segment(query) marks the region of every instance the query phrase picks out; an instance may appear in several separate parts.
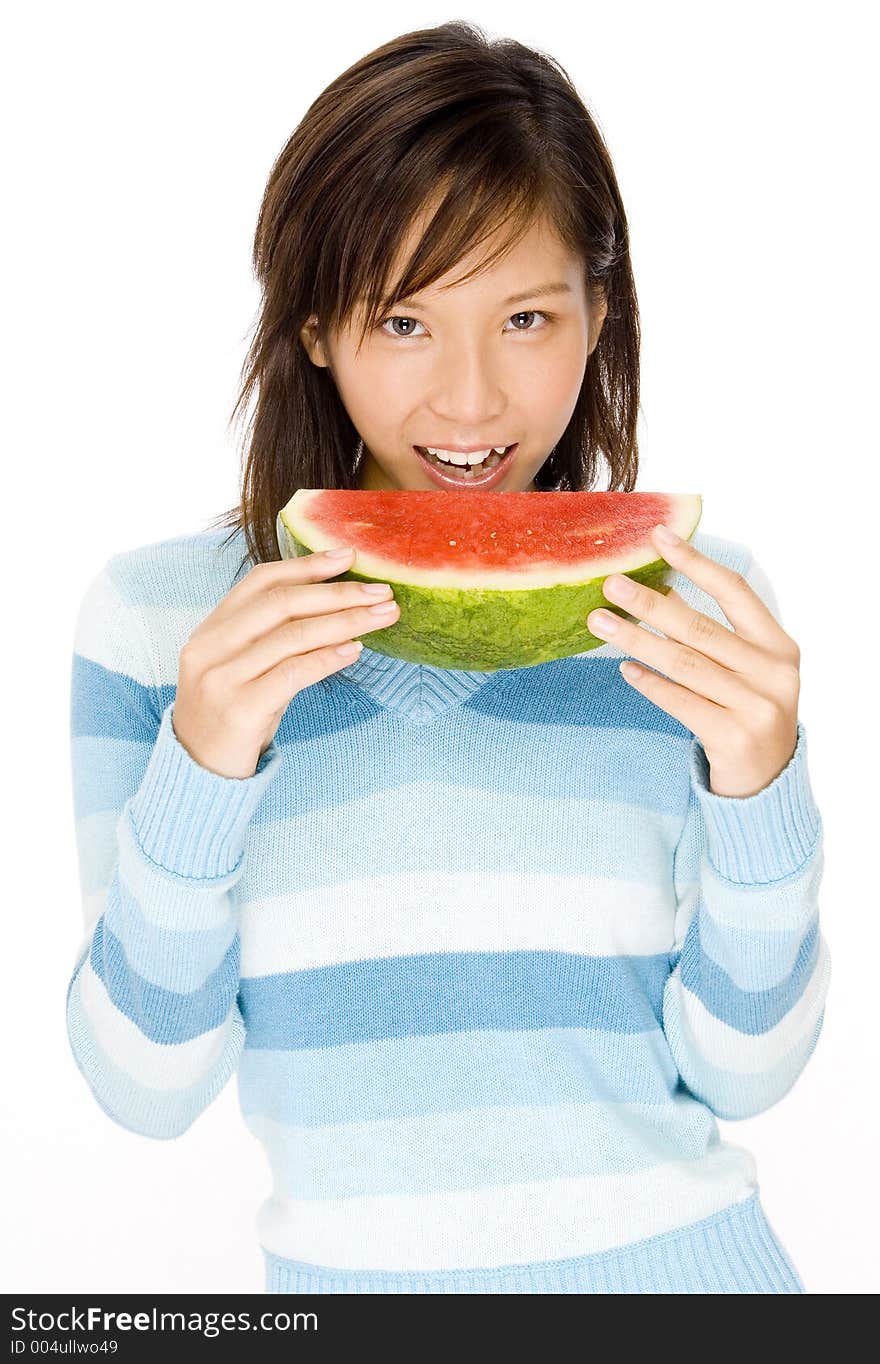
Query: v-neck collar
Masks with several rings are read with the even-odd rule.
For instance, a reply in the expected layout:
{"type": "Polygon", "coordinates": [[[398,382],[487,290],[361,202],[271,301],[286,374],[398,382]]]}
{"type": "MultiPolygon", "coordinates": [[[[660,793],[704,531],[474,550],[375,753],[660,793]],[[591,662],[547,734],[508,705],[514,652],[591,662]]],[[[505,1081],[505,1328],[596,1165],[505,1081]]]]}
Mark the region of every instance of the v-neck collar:
{"type": "Polygon", "coordinates": [[[462,703],[472,694],[497,676],[496,672],[469,671],[445,669],[424,664],[417,664],[379,653],[364,645],[358,659],[334,675],[367,691],[384,708],[396,711],[417,722],[427,722],[462,703]]]}
{"type": "MultiPolygon", "coordinates": [[[[519,670],[473,671],[447,669],[405,661],[379,653],[364,645],[358,659],[332,676],[363,689],[383,708],[396,712],[417,723],[426,723],[464,703],[469,697],[503,673],[519,670]]],[[[627,656],[614,646],[608,642],[575,657],[595,658],[614,656],[620,658],[627,656]]]]}

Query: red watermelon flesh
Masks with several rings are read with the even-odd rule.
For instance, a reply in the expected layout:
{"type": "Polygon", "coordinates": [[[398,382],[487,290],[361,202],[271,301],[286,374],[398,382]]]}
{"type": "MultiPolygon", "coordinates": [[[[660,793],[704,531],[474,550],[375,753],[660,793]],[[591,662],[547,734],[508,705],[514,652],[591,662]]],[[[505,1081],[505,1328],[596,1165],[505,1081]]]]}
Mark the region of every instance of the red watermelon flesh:
{"type": "Polygon", "coordinates": [[[356,553],[351,569],[340,576],[354,580],[390,582],[401,612],[394,624],[363,636],[366,647],[406,660],[446,668],[485,671],[538,664],[585,651],[606,643],[587,630],[586,616],[597,605],[626,616],[602,596],[601,584],[612,571],[624,574],[666,592],[674,570],[655,551],[650,530],[662,521],[687,540],[695,533],[703,509],[701,495],[648,492],[583,492],[511,493],[429,490],[384,491],[299,489],[277,516],[278,547],[285,558],[350,544],[356,553]]]}

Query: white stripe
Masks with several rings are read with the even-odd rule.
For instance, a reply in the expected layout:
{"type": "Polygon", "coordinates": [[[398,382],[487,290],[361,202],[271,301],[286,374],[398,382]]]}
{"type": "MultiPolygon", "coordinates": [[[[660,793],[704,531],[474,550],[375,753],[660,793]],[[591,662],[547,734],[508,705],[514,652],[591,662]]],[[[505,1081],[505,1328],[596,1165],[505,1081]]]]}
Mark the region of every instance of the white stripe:
{"type": "Polygon", "coordinates": [[[746,1149],[723,1142],[697,1161],[664,1163],[632,1174],[529,1182],[431,1193],[424,1195],[351,1197],[337,1200],[285,1200],[271,1196],[260,1208],[255,1222],[261,1245],[276,1255],[343,1269],[431,1270],[486,1268],[594,1253],[671,1230],[706,1217],[751,1195],[757,1187],[755,1160],[746,1149]]]}
{"type": "MultiPolygon", "coordinates": [[[[76,618],[73,647],[79,655],[109,670],[121,671],[144,686],[177,684],[180,650],[193,632],[221,599],[206,592],[202,600],[179,608],[170,603],[157,606],[137,606],[126,600],[123,585],[118,589],[105,568],[90,583],[80,602],[76,618]],[[124,622],[123,631],[113,627],[121,618],[124,622]]],[[[155,564],[145,564],[143,572],[156,572],[155,564]]]]}
{"type": "Polygon", "coordinates": [[[96,892],[82,897],[82,910],[84,926],[84,935],[77,953],[79,956],[91,942],[97,924],[104,911],[107,901],[107,887],[96,892]]]}
{"type": "Polygon", "coordinates": [[[599,956],[664,954],[671,951],[674,903],[670,890],[658,885],[554,874],[533,875],[449,874],[429,871],[337,882],[302,893],[246,901],[241,907],[241,969],[244,976],[257,977],[362,959],[442,952],[557,951],[599,956]]]}
{"type": "Polygon", "coordinates": [[[157,686],[176,685],[178,680],[180,651],[190,636],[219,603],[222,593],[215,599],[206,595],[200,603],[183,607],[168,605],[158,607],[146,606],[139,607],[139,616],[143,623],[144,631],[151,641],[151,659],[157,686]]]}
{"type": "Polygon", "coordinates": [[[699,998],[683,985],[677,968],[668,980],[664,992],[664,1010],[671,1009],[675,1015],[681,1040],[688,1050],[717,1068],[737,1074],[754,1075],[773,1069],[812,1033],[825,1001],[830,980],[831,965],[828,947],[823,937],[819,945],[817,960],[803,994],[776,1026],[761,1034],[744,1034],[711,1014],[699,998]]]}
{"type": "Polygon", "coordinates": [[[93,1035],[111,1061],[140,1084],[155,1090],[172,1092],[186,1089],[200,1081],[217,1065],[224,1053],[233,1027],[234,1017],[232,1012],[218,1027],[189,1041],[175,1044],[157,1044],[142,1033],[132,1020],[115,1007],[102,980],[93,970],[88,956],[84,960],[80,973],[81,998],[84,1014],[93,1035]]]}
{"type": "Polygon", "coordinates": [[[109,670],[123,672],[146,687],[154,681],[150,675],[145,646],[132,647],[132,639],[141,640],[135,609],[127,605],[105,569],[92,580],[83,596],[78,609],[75,625],[73,646],[76,653],[109,670]],[[121,631],[118,626],[120,615],[126,620],[126,627],[121,631]]]}

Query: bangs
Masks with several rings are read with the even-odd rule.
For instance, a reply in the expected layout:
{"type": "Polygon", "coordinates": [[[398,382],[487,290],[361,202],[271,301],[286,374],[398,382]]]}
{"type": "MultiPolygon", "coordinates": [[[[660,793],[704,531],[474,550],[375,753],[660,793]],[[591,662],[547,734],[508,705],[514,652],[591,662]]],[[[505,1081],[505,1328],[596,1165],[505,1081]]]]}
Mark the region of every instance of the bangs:
{"type": "Polygon", "coordinates": [[[340,274],[335,306],[327,308],[328,326],[344,326],[357,317],[360,321],[358,351],[369,331],[396,301],[427,290],[488,241],[499,238],[470,271],[443,286],[450,289],[489,269],[527,234],[534,222],[550,210],[549,195],[539,191],[534,183],[515,179],[490,156],[476,168],[470,167],[421,205],[398,199],[394,211],[376,215],[374,223],[352,225],[360,245],[360,253],[343,252],[343,258],[352,261],[349,275],[340,274]],[[401,269],[397,264],[414,223],[424,222],[422,233],[401,269]]]}

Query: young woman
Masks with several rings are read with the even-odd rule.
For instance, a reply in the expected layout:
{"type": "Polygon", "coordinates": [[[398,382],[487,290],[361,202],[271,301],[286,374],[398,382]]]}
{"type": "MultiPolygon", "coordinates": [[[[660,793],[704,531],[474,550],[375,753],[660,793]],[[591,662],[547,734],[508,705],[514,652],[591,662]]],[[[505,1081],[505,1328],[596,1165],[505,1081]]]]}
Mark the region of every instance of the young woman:
{"type": "Polygon", "coordinates": [[[158,1140],[184,1134],[236,1072],[243,1115],[270,1162],[275,1190],[257,1216],[268,1292],[805,1292],[762,1208],[753,1156],[721,1138],[716,1119],[744,1119],[779,1102],[800,1075],[821,1033],[830,966],[818,919],[823,830],[808,776],[805,728],[797,717],[799,648],[782,627],[772,590],[747,546],[707,535],[656,547],[677,573],[668,597],[621,577],[607,583],[611,622],[587,622],[607,643],[581,656],[488,674],[402,663],[369,645],[397,616],[391,585],[377,596],[342,578],[352,555],[279,559],[275,515],[298,487],[383,489],[484,488],[505,493],[593,488],[604,458],[610,490],[633,490],[637,470],[638,316],[623,207],[606,147],[588,111],[558,64],[513,41],[489,43],[475,26],[453,23],[400,36],[344,72],[313,104],[274,164],[258,219],[254,257],[263,303],[238,406],[257,395],[240,505],[216,529],[115,554],[87,590],[78,619],[72,683],[73,766],[86,933],[67,994],[72,1054],[97,1100],[114,1122],[158,1140]]]}

